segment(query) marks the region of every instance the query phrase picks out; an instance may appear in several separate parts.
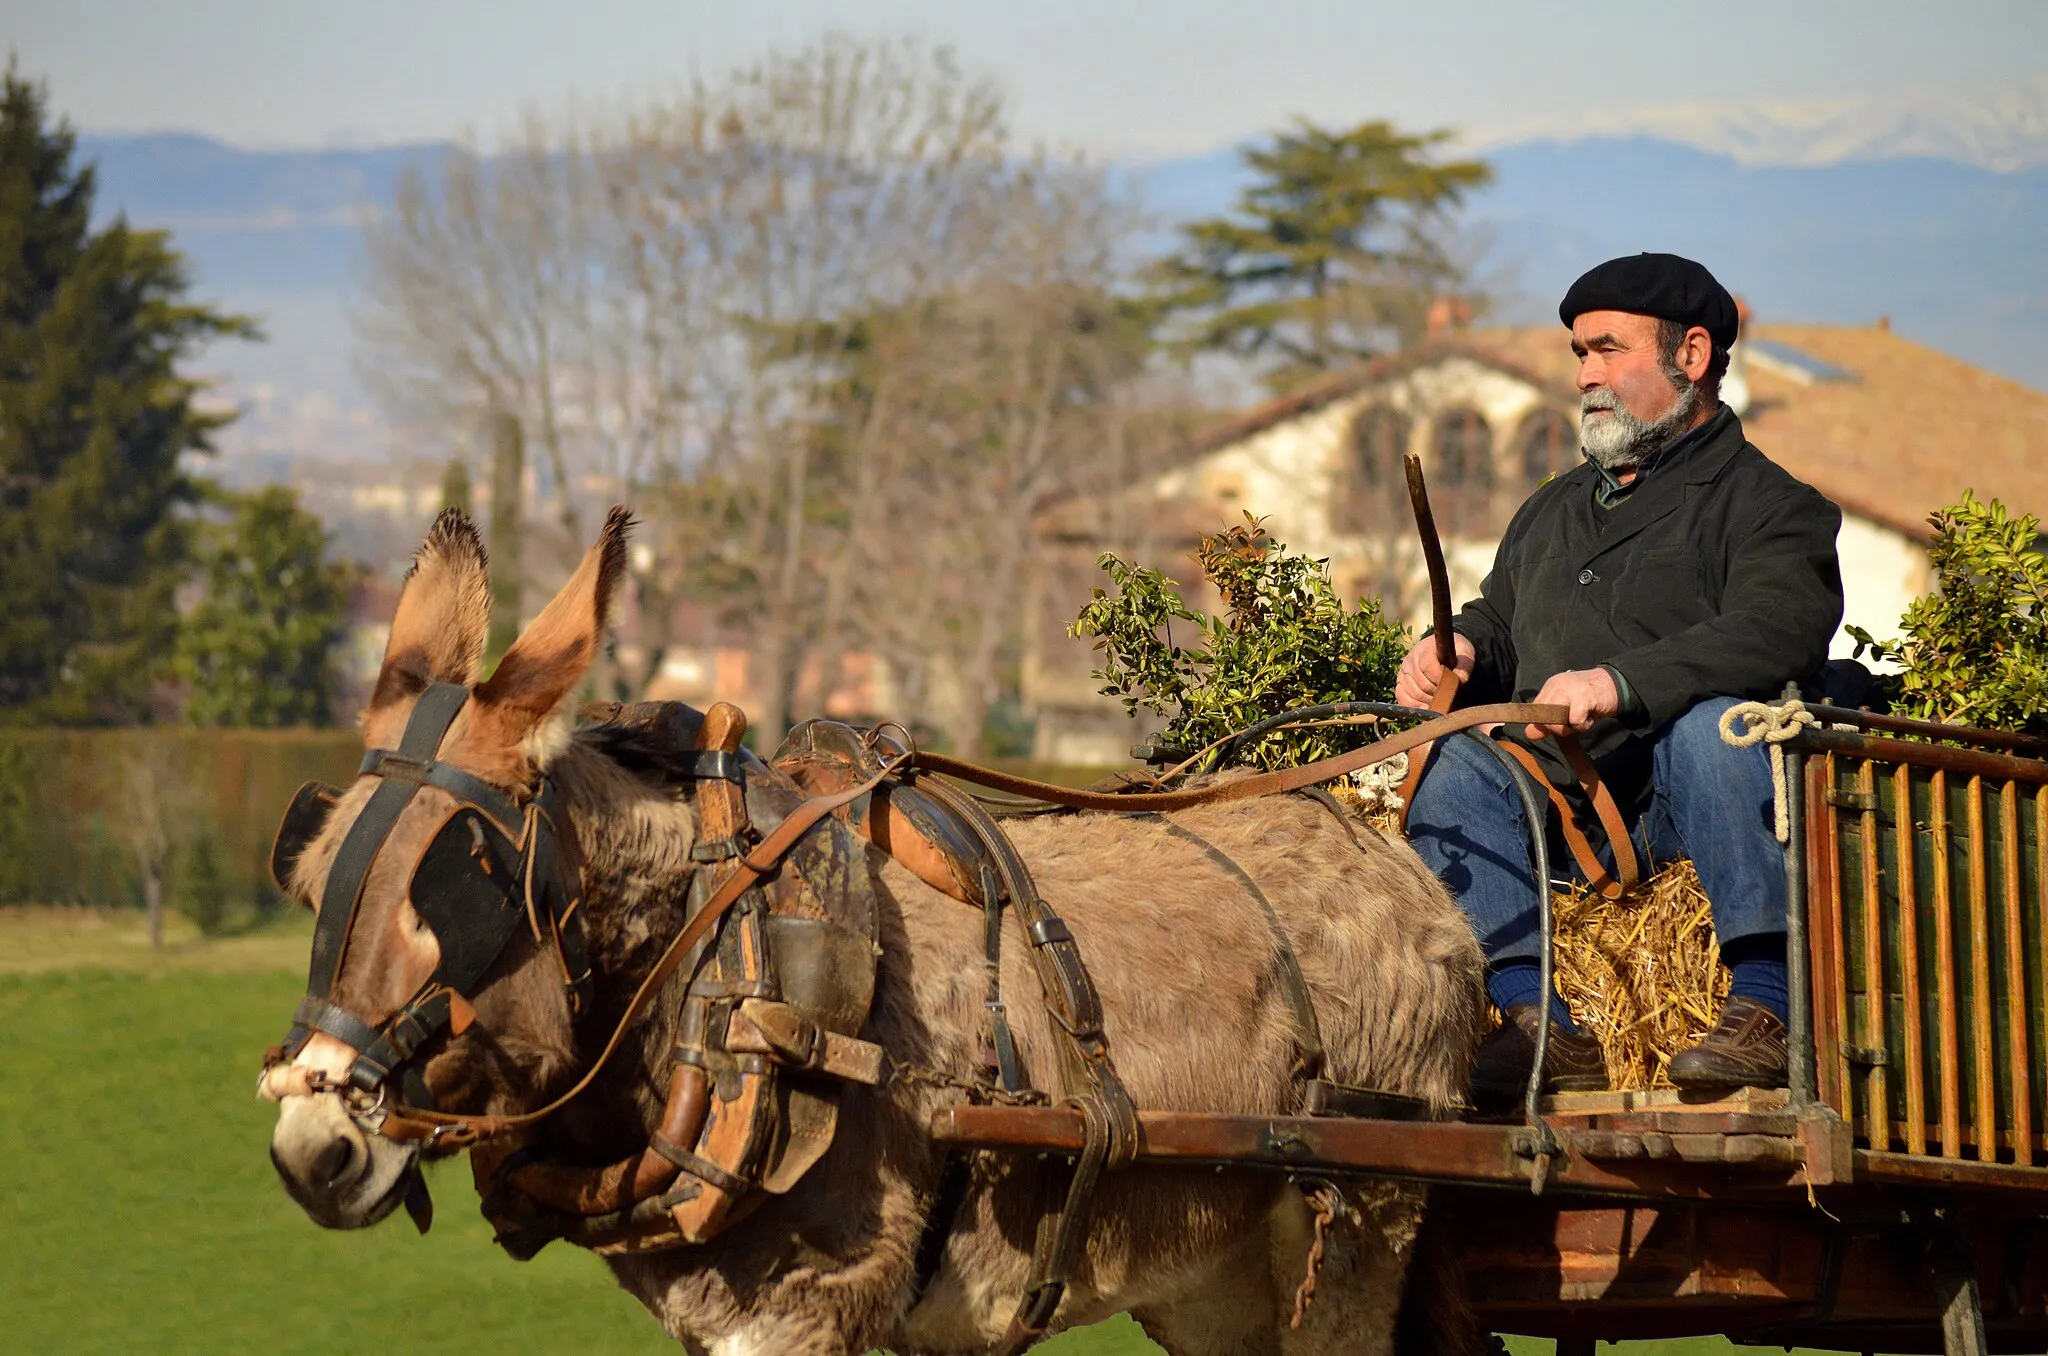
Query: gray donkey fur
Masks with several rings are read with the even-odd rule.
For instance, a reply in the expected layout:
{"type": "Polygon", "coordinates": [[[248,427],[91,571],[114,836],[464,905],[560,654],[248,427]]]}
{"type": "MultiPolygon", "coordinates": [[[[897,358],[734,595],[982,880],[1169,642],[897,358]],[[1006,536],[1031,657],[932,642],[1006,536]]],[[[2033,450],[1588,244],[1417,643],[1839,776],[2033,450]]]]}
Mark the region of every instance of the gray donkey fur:
{"type": "MultiPolygon", "coordinates": [[[[835,1146],[802,1183],[706,1246],[611,1261],[617,1276],[689,1350],[721,1356],[849,1356],[881,1346],[905,1356],[984,1352],[1005,1327],[1025,1286],[1034,1228],[1047,1189],[1032,1158],[982,1155],[931,1287],[913,1297],[914,1258],[944,1160],[924,1127],[958,1093],[903,1081],[885,1093],[848,1092],[835,1146]]],[[[1011,833],[1046,899],[1069,923],[1100,991],[1116,1065],[1141,1108],[1259,1113],[1288,1111],[1294,1025],[1274,979],[1269,931],[1253,899],[1196,848],[1149,819],[1087,814],[1017,822],[1011,833]]],[[[1056,1326],[1076,1326],[1128,1311],[1172,1356],[1329,1356],[1389,1352],[1426,1199],[1421,1188],[1382,1184],[1348,1193],[1364,1224],[1333,1231],[1314,1302],[1300,1331],[1287,1328],[1310,1242],[1311,1215],[1299,1191],[1274,1174],[1137,1166],[1104,1179],[1086,1251],[1056,1326]]],[[[1357,842],[1322,804],[1283,797],[1187,810],[1173,817],[1235,858],[1263,887],[1292,940],[1318,1012],[1332,1079],[1419,1096],[1441,1109],[1459,1099],[1479,1021],[1480,956],[1469,927],[1443,888],[1404,845],[1356,825],[1357,842]]],[[[876,854],[872,863],[884,908],[880,987],[865,1034],[900,1061],[965,1077],[976,1066],[984,993],[980,915],[876,854]]],[[[629,970],[661,936],[694,840],[687,813],[579,744],[550,769],[567,790],[589,869],[591,922],[605,969],[629,970]]],[[[1013,928],[1005,948],[1003,984],[1027,1069],[1056,1071],[1059,1052],[1020,933],[1013,928]]],[[[1406,1331],[1442,1327],[1440,1350],[1458,1349],[1457,1314],[1411,1315],[1406,1331]]],[[[663,1031],[645,1042],[650,1057],[667,1047],[663,1031]]]]}

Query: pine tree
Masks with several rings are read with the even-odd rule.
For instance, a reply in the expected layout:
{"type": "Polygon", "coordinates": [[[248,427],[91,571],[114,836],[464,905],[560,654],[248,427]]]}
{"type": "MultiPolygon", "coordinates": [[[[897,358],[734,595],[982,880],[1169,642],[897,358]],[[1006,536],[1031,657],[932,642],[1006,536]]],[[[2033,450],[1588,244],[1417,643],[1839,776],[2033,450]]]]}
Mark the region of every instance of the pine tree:
{"type": "Polygon", "coordinates": [[[204,558],[205,595],[186,618],[178,637],[179,668],[192,684],[185,715],[195,724],[267,727],[331,723],[331,656],[344,631],[351,570],[326,561],[327,535],[319,520],[299,506],[292,490],[274,486],[238,498],[231,522],[210,528],[204,558]]]}
{"type": "Polygon", "coordinates": [[[1437,161],[1432,154],[1452,133],[1401,134],[1385,121],[1369,121],[1341,132],[1304,123],[1241,156],[1258,178],[1241,195],[1236,216],[1201,219],[1182,226],[1183,248],[1160,265],[1156,302],[1164,316],[1180,318],[1173,339],[1184,352],[1219,351],[1267,364],[1270,384],[1284,388],[1331,368],[1420,338],[1431,301],[1461,282],[1461,271],[1447,243],[1454,214],[1469,192],[1491,182],[1492,170],[1479,160],[1437,161]]]}
{"type": "Polygon", "coordinates": [[[194,409],[198,383],[178,371],[180,360],[215,337],[256,334],[252,322],[187,302],[183,264],[162,233],[131,230],[123,220],[92,230],[93,170],[72,165],[75,138],[66,124],[46,125],[44,91],[9,68],[0,89],[0,598],[0,721],[98,723],[142,718],[148,686],[161,672],[177,628],[173,596],[186,559],[187,528],[179,509],[195,499],[195,485],[179,464],[185,452],[203,452],[228,417],[194,409]]]}

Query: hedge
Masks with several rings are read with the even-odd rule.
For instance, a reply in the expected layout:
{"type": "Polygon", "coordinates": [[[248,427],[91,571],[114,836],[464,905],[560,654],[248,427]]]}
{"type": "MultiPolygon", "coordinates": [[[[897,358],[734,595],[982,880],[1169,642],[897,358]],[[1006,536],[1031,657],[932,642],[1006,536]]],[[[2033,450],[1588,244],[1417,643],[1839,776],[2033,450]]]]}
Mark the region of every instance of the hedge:
{"type": "Polygon", "coordinates": [[[351,780],[363,746],[354,730],[235,731],[210,729],[146,728],[110,730],[0,730],[0,903],[72,904],[102,907],[140,906],[142,896],[135,828],[145,798],[161,811],[173,902],[204,925],[276,902],[264,866],[276,821],[298,785],[312,778],[341,784],[351,780]]]}

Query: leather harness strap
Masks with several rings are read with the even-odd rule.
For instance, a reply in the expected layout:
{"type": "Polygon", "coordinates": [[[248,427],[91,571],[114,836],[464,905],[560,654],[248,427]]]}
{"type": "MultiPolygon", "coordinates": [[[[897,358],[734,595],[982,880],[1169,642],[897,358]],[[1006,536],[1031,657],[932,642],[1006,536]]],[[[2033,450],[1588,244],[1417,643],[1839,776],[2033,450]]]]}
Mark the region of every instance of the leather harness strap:
{"type": "MultiPolygon", "coordinates": [[[[1556,813],[1564,839],[1590,886],[1604,899],[1614,900],[1640,883],[1641,869],[1629,832],[1614,797],[1575,735],[1556,736],[1556,742],[1611,845],[1617,866],[1611,873],[1600,859],[1596,847],[1578,821],[1576,810],[1566,796],[1549,780],[1531,750],[1513,741],[1499,741],[1547,793],[1556,813]]],[[[1399,789],[1399,825],[1405,833],[1416,790],[1435,750],[1433,741],[1410,752],[1410,766],[1399,789]]],[[[1432,710],[1448,712],[1462,683],[1455,671],[1446,671],[1432,701],[1432,710]]]]}
{"type": "Polygon", "coordinates": [[[1118,812],[1169,811],[1294,791],[1339,777],[1459,731],[1486,724],[1514,721],[1542,724],[1562,724],[1569,720],[1568,708],[1557,704],[1495,703],[1437,716],[1424,724],[1345,753],[1295,767],[1180,791],[1119,793],[1078,790],[986,768],[944,755],[920,751],[910,754],[911,765],[958,780],[1075,809],[1118,812]]]}
{"type": "Polygon", "coordinates": [[[837,794],[806,800],[737,863],[700,909],[676,935],[636,991],[597,1058],[571,1088],[535,1111],[511,1116],[466,1115],[413,1107],[394,1107],[379,1127],[379,1132],[392,1139],[424,1139],[440,1147],[458,1148],[547,1117],[587,1090],[620,1047],[631,1028],[684,959],[751,887],[773,872],[809,830],[835,810],[865,795],[902,767],[904,759],[896,759],[862,783],[837,794]]]}
{"type": "Polygon", "coordinates": [[[1297,1053],[1293,1075],[1301,1081],[1321,1077],[1327,1058],[1309,989],[1282,921],[1259,884],[1239,863],[1200,834],[1162,817],[1159,821],[1171,835],[1200,849],[1209,861],[1235,880],[1258,905],[1267,927],[1272,949],[1277,986],[1288,1006],[1294,1024],[1297,1053]]]}
{"type": "Polygon", "coordinates": [[[1640,864],[1628,829],[1611,792],[1576,739],[1567,737],[1557,741],[1576,779],[1587,796],[1613,852],[1617,867],[1611,872],[1598,856],[1597,849],[1577,820],[1575,808],[1561,790],[1546,777],[1533,752],[1512,740],[1499,741],[1501,746],[1518,761],[1551,798],[1565,842],[1589,884],[1603,899],[1615,900],[1641,882],[1640,864]]]}

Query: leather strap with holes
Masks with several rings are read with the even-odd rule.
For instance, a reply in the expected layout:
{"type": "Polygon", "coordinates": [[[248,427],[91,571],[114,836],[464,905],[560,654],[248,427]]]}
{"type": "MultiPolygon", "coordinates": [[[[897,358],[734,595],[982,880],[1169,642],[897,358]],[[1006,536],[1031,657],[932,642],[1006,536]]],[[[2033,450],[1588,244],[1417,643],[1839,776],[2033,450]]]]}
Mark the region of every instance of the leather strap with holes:
{"type": "Polygon", "coordinates": [[[1568,735],[1557,738],[1558,746],[1589,801],[1612,850],[1616,865],[1612,873],[1600,859],[1596,847],[1575,819],[1575,809],[1561,790],[1545,775],[1534,753],[1516,742],[1505,740],[1499,742],[1545,790],[1557,812],[1562,834],[1590,887],[1605,899],[1614,900],[1641,882],[1640,865],[1626,824],[1611,792],[1576,738],[1568,735]]]}

